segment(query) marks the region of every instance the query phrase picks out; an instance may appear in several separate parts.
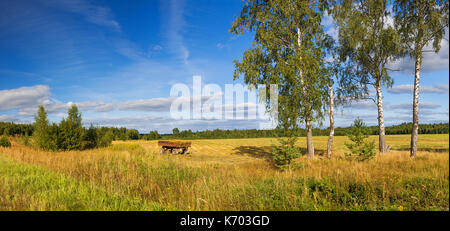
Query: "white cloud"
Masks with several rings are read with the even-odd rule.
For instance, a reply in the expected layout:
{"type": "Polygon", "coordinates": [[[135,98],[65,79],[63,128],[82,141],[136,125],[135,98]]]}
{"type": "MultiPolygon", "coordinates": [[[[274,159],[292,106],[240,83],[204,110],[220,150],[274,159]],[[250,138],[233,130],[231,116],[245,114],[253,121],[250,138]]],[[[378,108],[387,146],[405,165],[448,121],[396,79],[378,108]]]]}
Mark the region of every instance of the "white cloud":
{"type": "MultiPolygon", "coordinates": [[[[437,84],[433,86],[420,86],[420,93],[437,93],[444,94],[449,92],[449,86],[446,84],[437,84]]],[[[389,89],[388,90],[389,93],[399,94],[406,93],[413,93],[414,87],[412,84],[403,84],[405,85],[401,85],[393,87],[389,89]]]]}
{"type": "MultiPolygon", "coordinates": [[[[424,105],[420,104],[419,109],[419,122],[423,124],[424,123],[437,123],[448,122],[449,115],[448,111],[446,112],[442,112],[436,111],[433,105],[429,105],[429,107],[420,107],[424,105]]],[[[412,122],[412,105],[408,105],[408,110],[400,110],[396,111],[395,116],[389,116],[385,117],[385,121],[393,121],[389,124],[398,124],[402,122],[412,122]]]]}
{"type": "MultiPolygon", "coordinates": [[[[160,98],[156,98],[141,100],[134,100],[116,103],[114,107],[119,110],[124,111],[157,111],[161,112],[162,111],[169,112],[172,102],[178,99],[193,102],[198,96],[174,97],[160,98]]],[[[222,96],[222,92],[214,95],[204,95],[199,98],[203,102],[210,99],[214,99],[222,96]]]]}
{"type": "Polygon", "coordinates": [[[156,51],[162,50],[163,48],[163,47],[159,45],[155,45],[155,47],[154,45],[152,49],[156,51]]]}
{"type": "Polygon", "coordinates": [[[94,110],[94,112],[106,112],[113,111],[115,108],[114,104],[110,103],[106,104],[97,106],[94,110]]]}
{"type": "Polygon", "coordinates": [[[106,7],[96,6],[87,1],[83,0],[57,0],[51,1],[47,0],[42,2],[50,7],[54,7],[62,10],[78,14],[84,16],[85,20],[91,23],[96,24],[102,26],[108,27],[116,31],[120,31],[121,29],[120,24],[114,19],[110,9],[106,7]]]}
{"type": "Polygon", "coordinates": [[[45,85],[38,85],[30,87],[23,87],[15,89],[7,90],[0,90],[0,111],[12,110],[13,109],[18,109],[35,106],[44,103],[48,102],[50,95],[50,90],[49,86],[45,85]]]}
{"type": "Polygon", "coordinates": [[[84,121],[87,127],[91,123],[96,126],[119,127],[136,128],[142,133],[154,130],[156,130],[161,133],[170,133],[172,129],[176,127],[182,130],[186,130],[190,129],[193,131],[198,131],[218,129],[246,129],[259,128],[261,122],[268,122],[265,120],[231,120],[213,119],[191,120],[176,120],[169,117],[147,116],[142,116],[138,117],[130,117],[108,118],[104,118],[88,119],[84,121]]]}
{"type": "Polygon", "coordinates": [[[17,120],[14,115],[0,115],[0,122],[12,122],[17,120]]]}
{"type": "Polygon", "coordinates": [[[126,111],[168,111],[170,108],[171,103],[177,98],[174,97],[171,97],[167,98],[156,98],[144,100],[136,100],[121,102],[116,104],[116,108],[119,110],[126,111]]]}
{"type": "MultiPolygon", "coordinates": [[[[65,103],[54,101],[46,100],[42,102],[46,110],[50,114],[55,114],[65,112],[74,104],[82,111],[107,112],[115,110],[124,111],[133,111],[156,112],[169,112],[172,102],[178,99],[184,100],[192,102],[195,100],[196,96],[188,97],[177,97],[157,98],[137,100],[133,100],[120,102],[105,103],[101,101],[69,102],[65,103]]],[[[19,109],[18,116],[31,116],[36,114],[39,104],[39,103],[35,104],[28,104],[27,106],[19,107],[15,109],[19,109]]],[[[222,96],[222,92],[214,95],[206,95],[200,97],[202,102],[211,99],[216,99],[222,96]]]]}
{"type": "Polygon", "coordinates": [[[184,18],[184,7],[185,5],[183,0],[161,0],[160,3],[162,6],[163,15],[167,15],[166,21],[167,21],[165,26],[162,27],[167,30],[164,31],[165,35],[168,40],[170,49],[172,53],[177,55],[179,59],[181,59],[184,64],[188,64],[188,60],[190,55],[188,48],[184,44],[183,29],[186,25],[184,18]]]}
{"type": "MultiPolygon", "coordinates": [[[[447,39],[441,39],[441,47],[438,53],[432,52],[423,52],[423,61],[421,67],[421,72],[430,72],[442,70],[448,70],[449,66],[449,49],[448,32],[448,28],[444,37],[447,39]]],[[[415,69],[414,61],[408,56],[394,61],[388,65],[388,68],[399,71],[404,73],[413,74],[415,69]]],[[[432,50],[431,44],[430,44],[423,49],[425,50],[432,50]]]]}
{"type": "MultiPolygon", "coordinates": [[[[366,125],[370,126],[377,125],[377,113],[370,112],[366,113],[351,112],[345,111],[343,111],[339,112],[339,111],[335,113],[335,123],[337,127],[346,127],[352,125],[355,119],[358,118],[362,119],[366,125]]],[[[324,128],[329,126],[329,118],[327,114],[323,124],[324,128]]]]}
{"type": "MultiPolygon", "coordinates": [[[[77,102],[75,103],[71,102],[65,103],[57,102],[53,102],[49,100],[46,101],[42,103],[46,110],[48,114],[55,114],[65,112],[74,104],[76,104],[80,111],[86,111],[93,110],[104,105],[106,105],[101,101],[95,101],[77,102]]],[[[28,107],[20,108],[19,112],[18,113],[19,116],[32,116],[36,114],[38,109],[38,104],[28,107]]]]}
{"type": "Polygon", "coordinates": [[[126,39],[115,39],[112,45],[114,46],[116,52],[120,54],[133,60],[139,61],[144,59],[145,55],[145,53],[144,52],[140,50],[138,46],[132,42],[126,39]]]}
{"type": "Polygon", "coordinates": [[[226,46],[224,44],[220,43],[219,43],[215,45],[217,46],[216,47],[220,49],[224,48],[226,46]]]}
{"type": "Polygon", "coordinates": [[[344,108],[361,109],[372,109],[376,110],[377,108],[376,104],[372,101],[366,100],[368,101],[361,101],[351,102],[351,104],[344,106],[344,108]]]}
{"type": "Polygon", "coordinates": [[[324,17],[321,23],[324,27],[325,28],[325,32],[330,36],[336,41],[338,40],[338,31],[336,23],[331,15],[328,14],[328,12],[324,12],[324,17]]]}
{"type": "MultiPolygon", "coordinates": [[[[434,109],[439,108],[442,106],[440,105],[428,102],[419,102],[419,108],[424,109],[434,109]]],[[[388,108],[393,109],[410,110],[412,110],[412,103],[404,103],[402,104],[392,105],[388,108]]]]}

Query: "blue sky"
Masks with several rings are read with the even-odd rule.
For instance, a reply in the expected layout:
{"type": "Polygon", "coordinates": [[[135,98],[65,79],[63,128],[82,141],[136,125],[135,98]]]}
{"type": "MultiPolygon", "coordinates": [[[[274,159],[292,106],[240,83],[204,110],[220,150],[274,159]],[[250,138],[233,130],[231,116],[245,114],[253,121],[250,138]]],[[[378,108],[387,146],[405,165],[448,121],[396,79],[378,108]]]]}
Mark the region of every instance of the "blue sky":
{"type": "MultiPolygon", "coordinates": [[[[229,129],[258,128],[259,120],[174,120],[169,117],[170,89],[176,83],[192,84],[192,75],[200,75],[204,84],[213,83],[224,88],[225,84],[242,83],[241,79],[233,82],[234,61],[240,59],[244,50],[251,46],[252,35],[234,36],[228,32],[235,15],[239,13],[242,6],[242,0],[191,1],[185,0],[139,1],[37,0],[29,1],[0,1],[0,121],[12,121],[18,123],[32,123],[38,104],[44,104],[49,112],[50,121],[57,122],[64,116],[70,103],[76,103],[82,111],[84,123],[102,126],[123,126],[137,129],[141,132],[156,130],[165,133],[176,127],[183,129],[201,130],[218,128],[229,129]]],[[[426,53],[421,78],[420,123],[448,122],[449,115],[448,86],[448,40],[442,40],[442,50],[437,54],[426,53]]],[[[383,89],[385,106],[385,124],[390,125],[411,121],[411,110],[413,75],[413,62],[404,58],[390,65],[403,70],[393,74],[395,83],[393,89],[383,89]]],[[[377,120],[376,107],[371,101],[355,103],[339,111],[336,120],[337,126],[348,126],[358,115],[371,125],[375,125],[377,120]]],[[[329,33],[336,35],[329,17],[324,23],[329,33]]],[[[323,126],[329,125],[325,118],[323,126]]]]}

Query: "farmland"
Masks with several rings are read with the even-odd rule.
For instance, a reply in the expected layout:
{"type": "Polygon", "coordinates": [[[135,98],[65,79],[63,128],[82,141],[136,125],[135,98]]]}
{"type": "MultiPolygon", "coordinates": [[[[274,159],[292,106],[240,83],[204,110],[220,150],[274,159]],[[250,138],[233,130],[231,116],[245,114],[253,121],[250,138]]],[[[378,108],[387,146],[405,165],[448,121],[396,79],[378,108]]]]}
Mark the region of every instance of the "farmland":
{"type": "MultiPolygon", "coordinates": [[[[13,138],[11,148],[0,148],[0,210],[207,210],[293,210],[297,211],[314,210],[449,210],[449,135],[419,135],[418,158],[409,158],[409,135],[387,135],[387,143],[392,147],[390,152],[365,162],[352,161],[344,158],[346,137],[336,137],[332,160],[325,158],[327,136],[315,136],[316,157],[309,161],[305,155],[296,159],[289,169],[282,171],[275,169],[270,161],[271,145],[276,143],[276,139],[270,138],[240,139],[213,139],[192,141],[192,155],[159,154],[158,141],[115,141],[108,147],[82,151],[46,152],[23,145],[13,138]]],[[[297,144],[306,154],[306,137],[300,137],[297,144]]],[[[371,140],[377,141],[377,136],[371,136],[371,140]]]]}

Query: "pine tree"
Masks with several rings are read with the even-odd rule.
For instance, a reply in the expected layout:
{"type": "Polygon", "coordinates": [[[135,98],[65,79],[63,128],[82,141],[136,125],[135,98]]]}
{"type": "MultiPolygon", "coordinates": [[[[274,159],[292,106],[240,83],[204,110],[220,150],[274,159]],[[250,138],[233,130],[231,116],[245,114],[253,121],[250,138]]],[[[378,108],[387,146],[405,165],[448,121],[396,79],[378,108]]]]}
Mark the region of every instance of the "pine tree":
{"type": "Polygon", "coordinates": [[[82,141],[84,133],[84,130],[82,126],[82,121],[81,114],[78,110],[77,106],[74,103],[68,110],[68,116],[67,120],[63,118],[60,124],[60,149],[65,150],[78,150],[82,149],[82,141]]]}
{"type": "Polygon", "coordinates": [[[50,138],[49,136],[48,129],[49,125],[48,124],[47,113],[43,105],[39,106],[37,117],[36,115],[35,119],[33,137],[35,145],[40,148],[46,150],[51,150],[51,148],[49,145],[50,138]]]}
{"type": "Polygon", "coordinates": [[[47,150],[56,151],[60,150],[60,141],[61,143],[60,136],[60,129],[58,125],[59,124],[53,123],[47,127],[47,138],[48,136],[47,150]]]}
{"type": "Polygon", "coordinates": [[[84,133],[83,140],[83,149],[92,149],[97,147],[98,145],[98,135],[96,130],[92,124],[91,124],[88,130],[84,133]]]}
{"type": "Polygon", "coordinates": [[[275,166],[276,167],[282,170],[283,170],[288,167],[290,167],[292,160],[299,157],[300,153],[299,148],[295,146],[295,142],[296,142],[295,136],[291,137],[278,139],[280,143],[279,145],[273,145],[272,148],[272,159],[275,166]]]}
{"type": "Polygon", "coordinates": [[[354,143],[345,142],[345,146],[350,150],[350,153],[344,153],[348,158],[355,159],[361,161],[372,159],[375,155],[375,143],[372,141],[365,141],[369,137],[368,130],[363,121],[359,118],[355,119],[355,120],[349,133],[347,136],[354,143]]]}

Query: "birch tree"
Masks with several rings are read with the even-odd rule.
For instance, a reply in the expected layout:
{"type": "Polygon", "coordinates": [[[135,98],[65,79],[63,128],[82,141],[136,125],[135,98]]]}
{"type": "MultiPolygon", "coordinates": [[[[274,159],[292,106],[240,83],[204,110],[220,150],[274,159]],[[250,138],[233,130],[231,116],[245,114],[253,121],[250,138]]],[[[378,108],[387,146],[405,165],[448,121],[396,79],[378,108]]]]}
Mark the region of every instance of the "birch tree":
{"type": "Polygon", "coordinates": [[[419,120],[419,87],[420,75],[423,59],[423,52],[430,51],[424,49],[428,45],[432,45],[431,51],[439,52],[440,48],[440,44],[447,28],[448,31],[448,19],[449,5],[448,1],[436,0],[397,0],[394,5],[395,17],[395,25],[400,33],[403,44],[406,50],[415,63],[414,87],[413,100],[413,120],[411,138],[410,156],[414,158],[417,152],[417,147],[419,120]]]}
{"type": "Polygon", "coordinates": [[[399,42],[399,37],[393,26],[388,24],[388,20],[390,15],[386,0],[343,0],[340,4],[333,7],[332,13],[335,21],[337,22],[339,30],[339,54],[341,63],[349,63],[353,65],[354,75],[357,77],[361,87],[367,92],[368,85],[376,90],[376,99],[370,98],[376,103],[378,111],[379,145],[380,154],[386,152],[385,133],[383,106],[382,86],[391,87],[393,83],[393,79],[389,75],[386,65],[391,61],[397,58],[402,54],[399,42]]]}
{"type": "MultiPolygon", "coordinates": [[[[240,78],[243,73],[245,83],[250,85],[265,84],[279,84],[279,94],[278,103],[279,107],[278,122],[280,126],[290,131],[291,137],[295,137],[294,133],[297,129],[299,122],[304,122],[306,128],[308,157],[314,158],[314,149],[312,137],[312,123],[321,121],[324,115],[323,106],[328,97],[329,78],[324,63],[327,36],[324,32],[321,23],[323,13],[326,7],[325,1],[319,1],[269,0],[245,0],[242,10],[233,23],[230,32],[238,35],[247,32],[254,32],[254,38],[252,47],[246,50],[241,61],[235,61],[235,68],[234,79],[240,78]]],[[[291,144],[296,143],[293,138],[291,144]]]]}
{"type": "Polygon", "coordinates": [[[334,117],[336,109],[340,107],[342,110],[342,106],[350,104],[351,102],[366,98],[368,96],[368,92],[367,88],[362,87],[357,74],[358,72],[350,62],[344,63],[339,62],[336,51],[337,46],[333,44],[330,47],[331,52],[330,54],[333,60],[328,64],[330,76],[330,85],[328,86],[329,94],[328,106],[330,129],[327,147],[327,158],[332,158],[332,151],[334,136],[334,117]]]}

